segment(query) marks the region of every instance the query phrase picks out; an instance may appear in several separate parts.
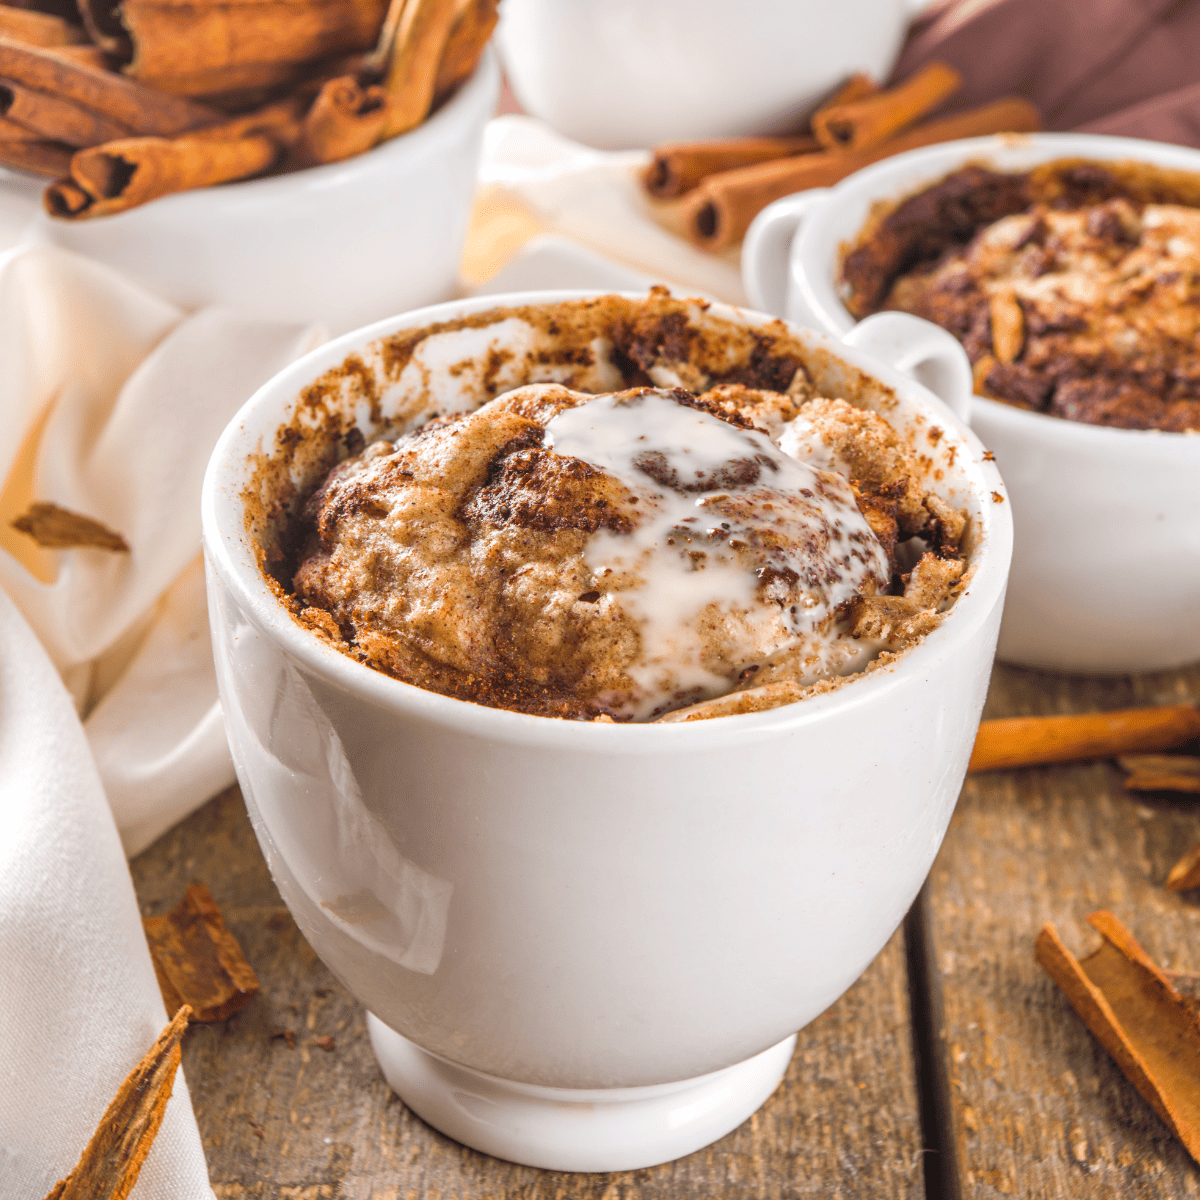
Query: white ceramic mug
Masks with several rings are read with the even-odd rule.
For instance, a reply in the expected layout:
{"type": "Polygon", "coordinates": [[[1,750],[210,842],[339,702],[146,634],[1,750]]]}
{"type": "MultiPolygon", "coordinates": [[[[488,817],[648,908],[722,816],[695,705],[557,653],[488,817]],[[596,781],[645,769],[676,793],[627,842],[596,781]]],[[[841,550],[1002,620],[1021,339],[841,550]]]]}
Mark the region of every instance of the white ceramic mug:
{"type": "Polygon", "coordinates": [[[335,335],[408,308],[454,296],[485,124],[495,111],[500,77],[494,55],[488,50],[475,73],[446,104],[416,129],[351,159],[288,174],[178,193],[111,217],[71,222],[40,216],[35,235],[104,263],[186,310],[217,303],[260,318],[323,322],[335,335]]]}
{"type": "Polygon", "coordinates": [[[908,19],[924,0],[745,0],[734,6],[726,0],[504,0],[497,35],[507,76],[523,108],[574,140],[605,149],[629,149],[666,141],[742,135],[796,127],[796,118],[809,103],[858,70],[885,79],[898,50],[908,19]]]}
{"type": "MultiPolygon", "coordinates": [[[[555,303],[579,294],[528,294],[457,302],[398,317],[328,344],[286,369],[251,398],[220,439],[203,485],[203,528],[216,666],[230,743],[256,833],[282,895],[314,949],[370,1011],[372,1040],[387,1078],[411,1107],[437,1128],[489,1154],[565,1171],[633,1169],[691,1152],[737,1126],[769,1095],[785,1071],[796,1033],[849,987],[897,928],[933,861],[958,795],[987,687],[1012,541],[1002,481],[977,440],[930,392],[880,361],[814,331],[798,331],[817,388],[882,409],[893,426],[929,447],[929,485],[972,516],[971,582],[938,628],[896,662],[786,708],[692,723],[627,725],[564,721],[486,707],[415,688],[354,661],[292,620],[260,572],[255,467],[317,379],[336,381],[318,393],[355,416],[369,441],[406,402],[409,387],[434,395],[464,378],[457,354],[441,353],[446,377],[388,373],[387,338],[508,303],[555,303]],[[326,376],[353,355],[355,372],[326,376]]],[[[509,384],[553,377],[554,363],[522,359],[512,321],[467,331],[473,354],[486,358],[491,337],[516,346],[509,384]]],[[[714,305],[709,315],[771,331],[768,318],[714,305]]]]}
{"type": "MultiPolygon", "coordinates": [[[[1200,436],[1094,426],[1027,411],[976,395],[971,402],[969,422],[998,459],[1013,505],[1017,539],[998,656],[1024,666],[1088,673],[1120,673],[1173,668],[1200,658],[1200,436]]],[[[1200,172],[1200,151],[1159,143],[1095,135],[1037,134],[972,139],[915,150],[867,167],[830,189],[817,189],[781,199],[758,215],[744,242],[742,267],[747,293],[756,307],[841,337],[856,325],[838,292],[841,249],[856,238],[875,204],[904,198],[971,161],[1020,171],[1052,159],[1132,160],[1200,172]]]]}

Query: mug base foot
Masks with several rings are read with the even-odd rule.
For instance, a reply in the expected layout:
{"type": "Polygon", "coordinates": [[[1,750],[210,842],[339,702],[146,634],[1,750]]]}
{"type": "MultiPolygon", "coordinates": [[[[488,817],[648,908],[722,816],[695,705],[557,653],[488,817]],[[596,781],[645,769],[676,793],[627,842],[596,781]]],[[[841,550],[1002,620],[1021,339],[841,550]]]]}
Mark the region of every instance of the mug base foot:
{"type": "Polygon", "coordinates": [[[370,1040],[386,1080],[407,1106],[431,1126],[469,1147],[515,1163],[559,1171],[604,1172],[636,1169],[670,1161],[705,1147],[742,1123],[765,1102],[780,1082],[791,1059],[796,1039],[794,1035],[748,1060],[704,1076],[668,1084],[632,1088],[581,1090],[542,1087],[502,1080],[448,1062],[431,1055],[368,1013],[370,1040]]]}

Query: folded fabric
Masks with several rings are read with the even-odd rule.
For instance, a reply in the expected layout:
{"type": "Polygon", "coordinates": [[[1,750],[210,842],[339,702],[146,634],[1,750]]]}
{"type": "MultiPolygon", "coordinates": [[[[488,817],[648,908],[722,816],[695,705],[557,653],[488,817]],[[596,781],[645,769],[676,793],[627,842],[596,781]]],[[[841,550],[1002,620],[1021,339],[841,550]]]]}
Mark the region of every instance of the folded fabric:
{"type": "MultiPolygon", "coordinates": [[[[559,235],[656,282],[736,304],[746,303],[736,256],[717,256],[697,249],[659,224],[636,177],[648,159],[646,151],[602,152],[564,138],[538,119],[521,115],[505,115],[488,123],[480,171],[481,192],[477,201],[467,258],[477,256],[491,243],[505,244],[507,231],[517,228],[516,244],[543,232],[559,235]]],[[[479,283],[504,263],[505,254],[496,254],[490,270],[480,270],[479,283]]],[[[584,272],[579,287],[591,282],[590,273],[584,272]]]]}
{"type": "Polygon", "coordinates": [[[199,494],[207,459],[222,429],[258,386],[320,339],[318,330],[250,319],[213,308],[188,316],[97,264],[48,247],[25,247],[0,257],[0,420],[7,432],[0,455],[0,586],[16,602],[73,695],[128,854],[135,853],[234,778],[216,698],[200,562],[199,494]],[[92,549],[45,550],[9,524],[32,502],[47,502],[98,521],[127,541],[129,553],[92,549]]]}
{"type": "MultiPolygon", "coordinates": [[[[122,1080],[152,1044],[166,1021],[121,843],[73,703],[41,645],[10,600],[0,591],[0,961],[0,1191],[6,1200],[39,1200],[73,1167],[122,1080]]],[[[179,1071],[160,1131],[132,1194],[132,1200],[212,1200],[203,1153],[183,1074],[179,1071]]]]}
{"type": "Polygon", "coordinates": [[[1006,95],[1020,95],[1037,105],[1048,130],[1080,130],[1200,146],[1200,89],[1200,61],[1195,52],[1200,40],[1200,4],[1195,0],[1011,0],[953,0],[933,6],[914,25],[891,78],[902,80],[931,60],[947,61],[964,75],[964,87],[941,111],[954,112],[1006,95]]]}

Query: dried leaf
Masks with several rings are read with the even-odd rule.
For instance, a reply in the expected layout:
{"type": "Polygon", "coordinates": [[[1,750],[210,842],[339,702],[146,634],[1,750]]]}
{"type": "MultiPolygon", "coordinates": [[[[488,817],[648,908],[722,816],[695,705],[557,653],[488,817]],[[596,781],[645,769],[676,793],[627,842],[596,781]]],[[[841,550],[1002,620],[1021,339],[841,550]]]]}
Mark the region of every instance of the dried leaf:
{"type": "Polygon", "coordinates": [[[163,916],[148,918],[143,922],[165,1004],[170,1012],[183,1003],[191,1007],[194,1021],[210,1022],[225,1019],[245,1006],[258,990],[257,977],[224,922],[220,911],[204,884],[195,883],[188,888],[184,899],[174,910],[163,916]]]}
{"type": "Polygon", "coordinates": [[[130,548],[124,537],[91,518],[62,508],[52,503],[36,502],[12,522],[12,527],[32,537],[41,547],[53,549],[87,547],[127,553],[130,548]]]}
{"type": "Polygon", "coordinates": [[[1113,914],[1100,910],[1087,918],[1104,939],[1099,949],[1079,961],[1071,955],[1051,925],[1044,926],[1037,939],[1034,956],[1063,991],[1084,1022],[1118,1064],[1126,1076],[1195,1158],[1200,1163],[1200,1023],[1183,998],[1113,914]]]}
{"type": "Polygon", "coordinates": [[[1200,886],[1200,844],[1197,844],[1171,868],[1165,883],[1166,888],[1171,891],[1183,891],[1200,886]]]}
{"type": "Polygon", "coordinates": [[[52,1189],[46,1200],[125,1200],[135,1183],[162,1121],[181,1056],[180,1045],[189,1021],[190,1010],[185,1006],[179,1010],[148,1052],[127,1077],[105,1112],[93,1136],[74,1169],[52,1189]]]}

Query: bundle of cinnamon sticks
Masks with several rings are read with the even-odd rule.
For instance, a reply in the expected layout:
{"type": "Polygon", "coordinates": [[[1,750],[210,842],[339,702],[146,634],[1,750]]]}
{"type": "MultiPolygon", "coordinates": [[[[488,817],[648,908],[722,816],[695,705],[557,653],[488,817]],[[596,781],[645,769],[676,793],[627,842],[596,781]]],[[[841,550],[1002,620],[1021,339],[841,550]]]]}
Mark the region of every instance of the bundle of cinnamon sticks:
{"type": "Polygon", "coordinates": [[[29,7],[0,4],[0,165],[50,177],[44,200],[50,214],[67,220],[115,214],[169,193],[342,160],[416,127],[471,75],[496,23],[498,0],[390,0],[265,0],[80,0],[79,25],[36,7],[53,0],[23,0],[29,7]]]}
{"type": "Polygon", "coordinates": [[[791,137],[737,139],[656,146],[653,159],[642,178],[647,193],[659,199],[683,198],[681,217],[689,239],[702,248],[720,251],[740,240],[759,211],[775,200],[797,191],[830,185],[865,166],[899,152],[954,139],[1006,132],[1031,132],[1043,128],[1037,109],[1022,99],[1003,99],[947,118],[921,122],[921,118],[934,111],[962,86],[961,75],[949,66],[934,61],[898,86],[883,91],[865,75],[853,76],[813,113],[808,130],[791,137]]]}

